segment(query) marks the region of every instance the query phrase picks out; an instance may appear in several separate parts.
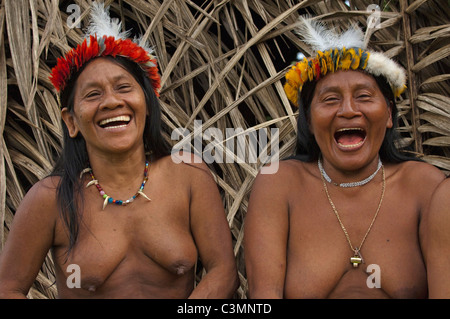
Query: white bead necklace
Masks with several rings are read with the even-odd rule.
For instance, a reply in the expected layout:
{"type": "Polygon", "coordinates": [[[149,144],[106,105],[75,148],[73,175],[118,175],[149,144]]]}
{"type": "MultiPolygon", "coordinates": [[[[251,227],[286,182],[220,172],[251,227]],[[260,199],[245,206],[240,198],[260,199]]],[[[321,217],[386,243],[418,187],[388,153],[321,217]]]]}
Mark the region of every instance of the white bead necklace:
{"type": "Polygon", "coordinates": [[[366,184],[372,180],[376,175],[382,166],[382,163],[379,157],[378,161],[378,165],[377,168],[373,174],[363,180],[355,182],[341,183],[337,183],[332,181],[330,177],[328,176],[323,167],[321,161],[321,157],[319,157],[318,162],[318,167],[321,174],[328,183],[333,184],[340,187],[347,188],[353,187],[362,186],[366,184]]]}

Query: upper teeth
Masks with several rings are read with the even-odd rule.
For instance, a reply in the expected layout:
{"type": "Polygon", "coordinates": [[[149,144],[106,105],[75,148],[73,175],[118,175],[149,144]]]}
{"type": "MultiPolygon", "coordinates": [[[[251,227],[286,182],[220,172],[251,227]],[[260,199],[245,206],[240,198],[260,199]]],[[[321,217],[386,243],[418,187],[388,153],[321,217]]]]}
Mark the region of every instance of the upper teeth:
{"type": "Polygon", "coordinates": [[[336,131],[339,132],[354,130],[358,130],[363,131],[363,129],[361,128],[343,128],[336,131]]]}
{"type": "Polygon", "coordinates": [[[107,123],[119,121],[130,121],[130,116],[124,115],[126,116],[119,116],[111,118],[106,119],[101,121],[99,124],[100,125],[106,125],[107,123]]]}

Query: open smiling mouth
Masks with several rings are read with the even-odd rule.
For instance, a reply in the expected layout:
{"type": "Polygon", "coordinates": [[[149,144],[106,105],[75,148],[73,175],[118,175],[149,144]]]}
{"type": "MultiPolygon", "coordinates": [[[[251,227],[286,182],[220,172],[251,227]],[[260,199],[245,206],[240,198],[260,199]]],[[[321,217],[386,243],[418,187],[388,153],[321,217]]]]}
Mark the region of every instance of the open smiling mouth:
{"type": "Polygon", "coordinates": [[[114,129],[123,127],[127,126],[131,119],[129,115],[125,115],[123,116],[119,116],[111,118],[106,119],[99,122],[99,126],[105,129],[114,129]]]}
{"type": "Polygon", "coordinates": [[[334,135],[335,140],[340,147],[347,149],[352,149],[360,147],[365,141],[366,137],[366,131],[361,128],[343,128],[336,131],[334,135]]]}

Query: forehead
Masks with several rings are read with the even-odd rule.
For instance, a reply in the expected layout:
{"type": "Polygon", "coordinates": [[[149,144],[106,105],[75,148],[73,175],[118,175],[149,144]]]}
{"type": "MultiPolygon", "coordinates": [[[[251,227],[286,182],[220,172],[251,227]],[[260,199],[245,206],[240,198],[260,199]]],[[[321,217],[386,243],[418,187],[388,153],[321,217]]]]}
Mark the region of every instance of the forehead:
{"type": "Polygon", "coordinates": [[[107,58],[99,57],[89,63],[80,74],[78,78],[76,87],[80,89],[86,86],[103,83],[103,82],[116,81],[120,79],[130,79],[135,81],[133,75],[117,62],[112,61],[111,59],[107,58]]]}
{"type": "Polygon", "coordinates": [[[328,74],[317,82],[315,90],[316,95],[325,90],[331,89],[335,90],[346,89],[363,88],[365,87],[370,88],[379,89],[378,85],[374,77],[360,71],[348,70],[341,70],[336,72],[328,74]]]}

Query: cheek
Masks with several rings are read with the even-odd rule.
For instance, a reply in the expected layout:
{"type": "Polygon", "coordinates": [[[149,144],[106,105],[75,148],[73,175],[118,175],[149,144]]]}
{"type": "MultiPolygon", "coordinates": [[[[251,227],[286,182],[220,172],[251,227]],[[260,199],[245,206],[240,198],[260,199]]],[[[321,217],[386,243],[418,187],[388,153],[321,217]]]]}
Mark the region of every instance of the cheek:
{"type": "Polygon", "coordinates": [[[75,119],[75,121],[79,128],[81,129],[88,126],[93,122],[92,120],[88,120],[85,114],[81,113],[82,114],[78,114],[78,115],[75,119]]]}
{"type": "Polygon", "coordinates": [[[308,120],[309,129],[311,133],[317,137],[321,132],[328,132],[332,122],[333,116],[321,110],[314,108],[312,108],[308,120]]]}
{"type": "Polygon", "coordinates": [[[142,96],[142,97],[134,99],[131,103],[131,100],[130,103],[137,106],[135,110],[135,111],[139,117],[144,122],[145,122],[147,117],[150,115],[150,111],[147,107],[147,102],[146,104],[145,96],[142,96]]]}
{"type": "Polygon", "coordinates": [[[86,108],[81,107],[77,107],[74,111],[74,120],[73,122],[78,131],[84,135],[89,134],[89,132],[93,130],[94,117],[95,113],[86,108]]]}
{"type": "Polygon", "coordinates": [[[393,126],[393,122],[391,112],[391,110],[386,108],[385,106],[381,107],[380,107],[379,111],[377,111],[373,110],[371,114],[366,117],[371,118],[372,118],[372,122],[377,124],[380,130],[384,130],[388,128],[392,128],[393,126]]]}

